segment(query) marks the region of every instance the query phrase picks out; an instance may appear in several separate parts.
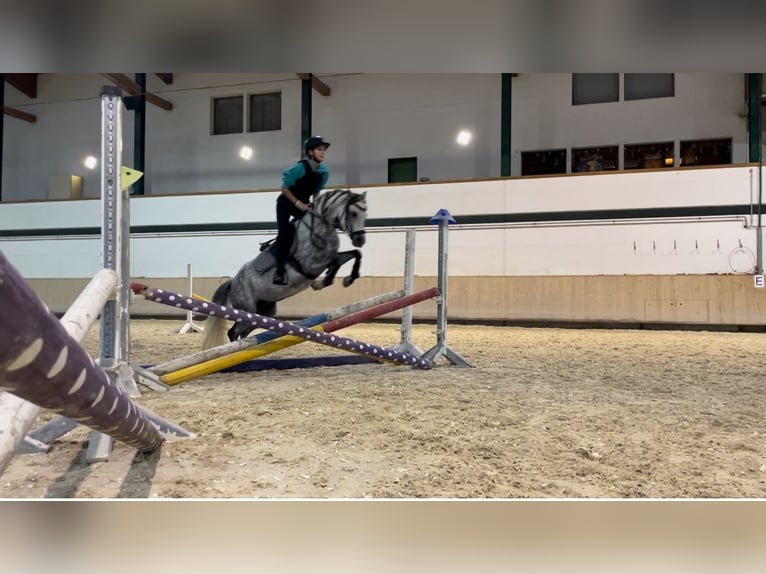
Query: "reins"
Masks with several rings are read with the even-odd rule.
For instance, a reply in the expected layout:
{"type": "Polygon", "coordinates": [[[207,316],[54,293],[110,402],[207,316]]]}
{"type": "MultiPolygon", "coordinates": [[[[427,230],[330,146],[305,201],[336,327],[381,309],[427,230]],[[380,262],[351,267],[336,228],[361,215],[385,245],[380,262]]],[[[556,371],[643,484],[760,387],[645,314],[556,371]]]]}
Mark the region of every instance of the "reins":
{"type": "MultiPolygon", "coordinates": [[[[349,191],[341,190],[335,190],[322,195],[317,201],[314,209],[308,212],[311,216],[311,220],[310,224],[305,222],[306,216],[299,218],[298,225],[302,222],[309,227],[311,241],[313,246],[318,249],[324,249],[328,243],[318,234],[314,232],[314,224],[315,218],[319,218],[332,228],[336,228],[342,231],[346,231],[348,223],[349,211],[352,205],[357,205],[361,197],[351,195],[349,191]],[[330,220],[323,214],[332,212],[335,204],[348,198],[348,200],[342,213],[343,219],[341,222],[341,214],[336,215],[334,222],[330,220]]],[[[351,234],[354,235],[363,234],[364,230],[351,234]]]]}

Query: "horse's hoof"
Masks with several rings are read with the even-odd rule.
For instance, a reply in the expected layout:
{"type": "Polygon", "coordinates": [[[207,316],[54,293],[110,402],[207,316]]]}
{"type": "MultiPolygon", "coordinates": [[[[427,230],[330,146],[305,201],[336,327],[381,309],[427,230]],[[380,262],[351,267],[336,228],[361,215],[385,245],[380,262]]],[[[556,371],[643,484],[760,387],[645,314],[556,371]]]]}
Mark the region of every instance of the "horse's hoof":
{"type": "Polygon", "coordinates": [[[343,283],[344,287],[349,287],[355,280],[355,278],[351,276],[348,276],[343,279],[343,283]]]}
{"type": "Polygon", "coordinates": [[[312,289],[315,290],[320,290],[324,287],[324,283],[321,281],[313,281],[311,284],[312,289]]]}

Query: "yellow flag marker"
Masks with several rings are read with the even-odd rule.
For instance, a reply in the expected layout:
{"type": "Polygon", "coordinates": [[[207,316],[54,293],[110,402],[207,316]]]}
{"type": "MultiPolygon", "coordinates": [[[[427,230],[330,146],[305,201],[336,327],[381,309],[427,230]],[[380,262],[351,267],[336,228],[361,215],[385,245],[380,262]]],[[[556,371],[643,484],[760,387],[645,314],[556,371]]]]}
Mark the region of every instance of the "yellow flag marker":
{"type": "Polygon", "coordinates": [[[121,169],[121,190],[125,191],[142,177],[144,173],[135,169],[122,166],[121,169]]]}

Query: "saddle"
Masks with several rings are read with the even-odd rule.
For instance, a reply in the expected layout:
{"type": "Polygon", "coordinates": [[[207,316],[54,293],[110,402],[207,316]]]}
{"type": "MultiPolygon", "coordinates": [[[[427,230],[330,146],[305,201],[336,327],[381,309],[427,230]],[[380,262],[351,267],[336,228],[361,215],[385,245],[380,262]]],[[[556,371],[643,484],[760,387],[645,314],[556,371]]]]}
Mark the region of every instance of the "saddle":
{"type": "Polygon", "coordinates": [[[261,252],[265,251],[269,249],[276,244],[276,237],[275,237],[263,242],[262,242],[258,245],[260,245],[259,251],[261,252]]]}
{"type": "MultiPolygon", "coordinates": [[[[287,263],[304,276],[312,280],[317,278],[319,274],[310,274],[305,272],[300,262],[291,255],[287,258],[287,263]]],[[[259,252],[269,251],[274,254],[276,247],[276,237],[260,243],[259,242],[260,247],[259,252]]]]}

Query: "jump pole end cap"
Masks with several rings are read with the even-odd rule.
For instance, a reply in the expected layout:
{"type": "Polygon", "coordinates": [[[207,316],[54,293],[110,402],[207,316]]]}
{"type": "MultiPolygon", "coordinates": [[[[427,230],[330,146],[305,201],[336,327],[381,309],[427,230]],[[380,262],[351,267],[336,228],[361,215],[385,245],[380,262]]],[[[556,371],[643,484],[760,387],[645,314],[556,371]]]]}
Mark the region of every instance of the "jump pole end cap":
{"type": "Polygon", "coordinates": [[[103,85],[100,93],[102,96],[104,95],[121,97],[122,91],[118,86],[112,85],[103,85]]]}
{"type": "Polygon", "coordinates": [[[446,220],[448,224],[455,224],[456,222],[447,209],[441,209],[431,218],[430,222],[433,224],[438,224],[446,220]]]}

